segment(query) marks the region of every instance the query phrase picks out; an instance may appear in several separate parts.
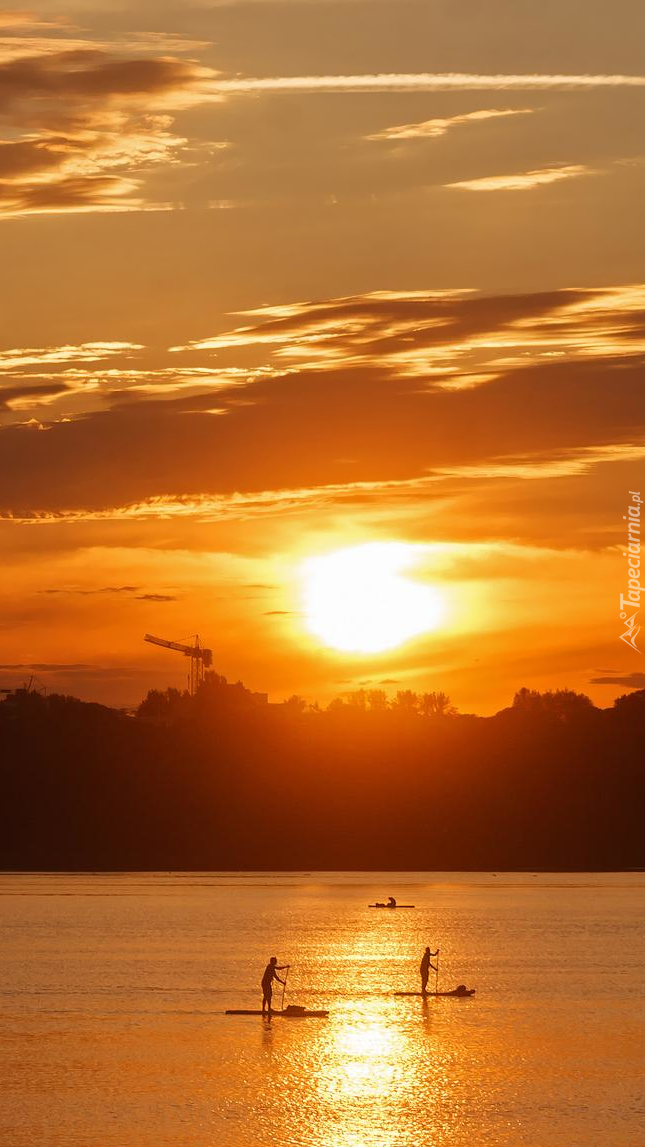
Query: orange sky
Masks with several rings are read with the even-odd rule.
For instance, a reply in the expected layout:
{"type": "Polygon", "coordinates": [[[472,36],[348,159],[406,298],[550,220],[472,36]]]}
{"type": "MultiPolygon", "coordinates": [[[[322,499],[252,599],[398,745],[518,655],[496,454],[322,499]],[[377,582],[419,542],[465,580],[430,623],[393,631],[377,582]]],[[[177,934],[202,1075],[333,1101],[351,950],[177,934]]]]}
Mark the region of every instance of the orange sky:
{"type": "Polygon", "coordinates": [[[645,352],[643,74],[645,10],[639,0],[490,0],[233,0],[115,5],[89,0],[57,7],[37,2],[0,12],[0,289],[0,686],[19,684],[33,674],[48,688],[120,705],[135,705],[150,687],[184,684],[183,658],[142,644],[147,631],[180,641],[199,631],[221,673],[278,699],[296,692],[319,701],[363,685],[447,691],[461,711],[490,712],[509,703],[517,687],[580,689],[602,704],[645,681],[639,653],[620,640],[619,595],[626,590],[624,517],[632,491],[644,488],[645,352]],[[420,547],[411,577],[440,591],[446,614],[439,628],[383,655],[334,653],[308,631],[303,614],[302,562],[344,547],[392,540],[420,547]]]}

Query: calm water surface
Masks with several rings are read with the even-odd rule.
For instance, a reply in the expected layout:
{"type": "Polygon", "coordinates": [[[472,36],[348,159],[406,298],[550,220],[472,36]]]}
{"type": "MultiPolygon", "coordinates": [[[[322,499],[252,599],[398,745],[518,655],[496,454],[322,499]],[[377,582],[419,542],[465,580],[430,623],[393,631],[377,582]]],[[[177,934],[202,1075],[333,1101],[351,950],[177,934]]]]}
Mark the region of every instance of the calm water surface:
{"type": "Polygon", "coordinates": [[[9,1147],[427,1147],[490,1145],[545,1147],[638,1147],[645,1143],[642,1064],[645,1048],[643,874],[582,875],[436,874],[163,874],[0,875],[2,978],[0,985],[0,1146],[9,1147]],[[259,978],[271,954],[291,964],[286,1001],[330,1010],[327,1021],[226,1017],[225,1007],[259,1007],[259,978]],[[426,944],[440,948],[440,988],[465,983],[478,989],[472,1000],[395,998],[393,991],[418,988],[418,963],[426,944]],[[415,911],[369,911],[367,903],[391,895],[417,906],[415,911]]]}

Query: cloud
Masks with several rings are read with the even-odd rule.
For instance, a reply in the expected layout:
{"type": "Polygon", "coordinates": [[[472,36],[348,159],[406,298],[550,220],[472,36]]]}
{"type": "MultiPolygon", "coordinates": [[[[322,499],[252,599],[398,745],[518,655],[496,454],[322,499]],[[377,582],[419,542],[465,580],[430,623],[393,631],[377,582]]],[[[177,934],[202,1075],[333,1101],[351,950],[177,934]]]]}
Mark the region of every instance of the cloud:
{"type": "MultiPolygon", "coordinates": [[[[462,526],[455,522],[459,537],[468,535],[469,526],[485,513],[494,537],[500,523],[503,537],[510,517],[524,520],[529,502],[544,496],[544,484],[555,478],[589,476],[602,465],[645,458],[645,444],[637,448],[612,447],[606,451],[583,451],[585,461],[576,467],[563,450],[560,465],[530,458],[510,460],[506,465],[488,460],[468,467],[437,466],[432,474],[408,479],[367,482],[320,483],[307,488],[287,487],[230,494],[176,495],[98,509],[69,509],[29,512],[24,516],[14,513],[11,521],[43,526],[60,524],[102,528],[111,522],[123,529],[131,525],[141,529],[172,523],[178,530],[188,523],[217,524],[254,522],[258,528],[263,521],[320,515],[337,510],[364,516],[381,514],[382,528],[396,528],[395,519],[402,514],[414,529],[426,527],[430,509],[448,505],[457,497],[468,507],[462,526]],[[539,490],[536,496],[523,483],[530,476],[539,490]],[[415,514],[419,513],[422,519],[413,526],[415,514]]],[[[568,531],[586,529],[587,545],[606,546],[609,534],[603,524],[603,507],[581,512],[576,495],[559,493],[557,509],[560,517],[569,521],[568,531]],[[593,542],[591,529],[594,524],[598,542],[593,542]]],[[[522,525],[522,537],[533,531],[553,541],[557,534],[556,520],[536,518],[522,525]]]]}
{"type": "Polygon", "coordinates": [[[141,668],[123,667],[112,667],[99,664],[85,663],[71,663],[23,662],[25,663],[0,664],[0,670],[7,672],[22,672],[26,671],[37,674],[60,674],[63,680],[67,677],[108,678],[128,678],[139,679],[141,675],[141,668]]]}
{"type": "Polygon", "coordinates": [[[444,184],[445,187],[471,191],[487,191],[526,190],[585,175],[598,174],[594,170],[583,165],[563,165],[555,167],[538,169],[521,173],[484,177],[444,184]]]}
{"type": "Polygon", "coordinates": [[[97,587],[92,589],[72,587],[55,587],[37,591],[38,593],[48,595],[67,595],[90,596],[106,594],[131,595],[137,600],[159,602],[159,603],[176,601],[177,597],[173,595],[149,592],[144,593],[140,592],[141,587],[130,585],[118,586],[97,587]]]}
{"type": "Polygon", "coordinates": [[[203,83],[204,93],[221,96],[270,93],[300,94],[334,92],[356,93],[462,91],[558,90],[573,91],[613,88],[645,87],[645,75],[540,73],[524,74],[430,73],[378,73],[373,74],[254,77],[218,78],[203,83]]]}
{"type": "Polygon", "coordinates": [[[424,378],[446,389],[471,387],[493,379],[501,371],[547,360],[635,355],[645,351],[645,296],[643,287],[624,287],[593,291],[563,290],[523,296],[493,298],[475,297],[472,292],[374,292],[360,296],[308,303],[295,303],[282,310],[270,307],[248,314],[256,321],[170,351],[219,351],[267,348],[273,359],[287,363],[292,359],[299,370],[372,366],[376,363],[401,375],[424,378]]]}
{"type": "Polygon", "coordinates": [[[0,119],[8,125],[12,137],[0,142],[0,215],[50,212],[100,210],[137,210],[165,205],[150,202],[142,190],[152,167],[173,164],[186,155],[188,140],[172,132],[173,112],[199,101],[196,90],[205,76],[214,74],[191,61],[169,57],[125,56],[99,49],[88,40],[60,51],[60,44],[45,40],[38,53],[25,46],[22,53],[0,62],[0,119]]]}
{"type": "Polygon", "coordinates": [[[56,28],[60,30],[71,26],[63,22],[47,20],[35,13],[6,10],[0,10],[0,30],[11,30],[17,28],[56,28]]]}
{"type": "Polygon", "coordinates": [[[58,594],[68,594],[89,595],[109,593],[108,594],[136,593],[140,587],[128,585],[123,586],[115,586],[99,587],[88,589],[73,587],[56,587],[38,591],[40,593],[51,595],[58,594]]]}
{"type": "Polygon", "coordinates": [[[591,678],[589,683],[592,684],[622,686],[633,689],[645,689],[645,673],[635,671],[628,674],[611,673],[610,675],[591,678]]]}
{"type": "MultiPolygon", "coordinates": [[[[581,74],[373,73],[340,75],[268,76],[226,74],[199,63],[195,57],[207,43],[165,32],[141,32],[126,42],[116,34],[112,42],[61,22],[11,14],[6,18],[6,35],[0,38],[0,118],[7,128],[0,144],[0,218],[37,214],[179,210],[188,202],[221,209],[257,202],[257,188],[267,186],[267,196],[283,200],[319,175],[315,161],[299,162],[297,180],[286,175],[283,155],[268,165],[261,148],[248,150],[234,165],[221,158],[214,181],[213,156],[216,149],[226,149],[228,140],[204,140],[195,117],[184,117],[185,133],[178,130],[177,114],[248,95],[340,93],[577,91],[643,87],[645,76],[623,74],[581,74]],[[185,170],[200,164],[202,177],[193,180],[185,170]]],[[[461,125],[530,112],[528,108],[507,109],[485,108],[468,113],[389,128],[368,138],[395,141],[435,137],[461,125]]],[[[339,178],[346,176],[340,157],[339,178]]]]}
{"type": "MultiPolygon", "coordinates": [[[[0,144],[0,218],[36,214],[179,210],[187,200],[213,209],[245,206],[255,201],[257,184],[244,166],[237,176],[220,161],[226,177],[214,190],[208,184],[215,152],[227,148],[228,141],[193,138],[174,129],[177,113],[250,94],[361,93],[571,90],[644,86],[645,76],[609,75],[426,73],[288,76],[227,76],[178,53],[200,50],[204,43],[164,33],[141,33],[126,44],[116,39],[111,45],[71,28],[47,35],[49,24],[35,25],[39,35],[21,37],[16,22],[0,43],[0,118],[9,131],[0,144]],[[187,167],[202,165],[204,180],[191,182],[184,177],[187,167]],[[165,175],[167,191],[161,191],[160,173],[165,175]]],[[[395,141],[434,137],[460,125],[506,116],[528,114],[530,109],[492,109],[391,128],[367,138],[395,141]]],[[[546,172],[527,173],[544,182],[546,172]]]]}
{"type": "MultiPolygon", "coordinates": [[[[132,32],[124,39],[115,34],[105,41],[95,37],[89,38],[78,25],[39,21],[31,24],[25,22],[23,26],[24,35],[17,34],[13,29],[21,27],[16,24],[9,30],[10,34],[5,36],[0,35],[0,64],[13,61],[43,56],[47,57],[74,52],[83,53],[93,51],[132,58],[147,54],[153,55],[183,53],[194,53],[210,46],[210,41],[196,40],[180,34],[147,31],[143,32],[132,32]],[[61,34],[54,36],[53,31],[61,34]]],[[[199,74],[212,75],[211,71],[199,74]]]]}
{"type": "Polygon", "coordinates": [[[72,404],[80,395],[96,394],[101,388],[102,380],[109,380],[105,390],[117,389],[120,373],[114,366],[97,369],[100,363],[121,360],[126,363],[132,355],[145,349],[139,344],[113,341],[35,348],[11,348],[0,351],[0,411],[15,414],[52,405],[61,400],[72,404]]]}
{"type": "Polygon", "coordinates": [[[3,515],[34,521],[209,521],[304,513],[321,506],[370,506],[383,499],[411,504],[440,496],[441,483],[575,477],[603,465],[642,459],[645,400],[641,379],[645,345],[645,288],[632,286],[491,297],[469,292],[385,292],[256,310],[244,326],[191,344],[181,352],[201,367],[213,352],[232,346],[236,357],[266,355],[270,371],[217,391],[217,418],[209,390],[177,393],[163,400],[139,395],[98,409],[91,406],[92,395],[77,394],[78,408],[68,421],[47,422],[47,433],[31,434],[27,427],[13,426],[0,431],[0,483],[3,515]],[[306,360],[288,357],[304,346],[306,360]]]}
{"type": "MultiPolygon", "coordinates": [[[[597,466],[603,463],[614,461],[645,461],[645,442],[603,446],[590,446],[564,452],[553,452],[548,458],[537,455],[519,457],[510,455],[505,458],[490,462],[487,466],[487,474],[489,478],[522,478],[523,480],[568,477],[588,474],[597,466]]],[[[479,467],[457,466],[444,469],[444,473],[456,477],[476,477],[480,472],[479,467]]]]}
{"type": "Polygon", "coordinates": [[[182,105],[189,91],[208,71],[182,60],[167,58],[119,58],[90,46],[85,49],[54,53],[45,57],[29,56],[3,63],[0,69],[0,112],[6,116],[15,115],[19,120],[48,121],[50,115],[55,113],[62,119],[74,120],[93,102],[104,107],[106,103],[118,104],[125,100],[131,108],[133,101],[139,101],[142,108],[154,97],[168,98],[168,106],[172,106],[175,99],[182,105]],[[43,104],[44,100],[53,102],[48,108],[43,104]]]}
{"type": "Polygon", "coordinates": [[[23,663],[10,663],[0,664],[0,670],[6,671],[25,670],[32,670],[37,672],[52,671],[56,672],[62,670],[73,672],[81,671],[84,672],[93,668],[90,664],[80,663],[52,663],[27,662],[23,663]]]}
{"type": "Polygon", "coordinates": [[[67,388],[64,383],[50,383],[52,384],[29,385],[23,385],[12,387],[1,387],[0,392],[0,410],[28,409],[54,399],[67,392],[67,388]]]}
{"type": "Polygon", "coordinates": [[[411,497],[418,495],[438,480],[438,476],[426,479],[413,479],[401,481],[356,482],[329,484],[322,482],[314,486],[301,488],[287,487],[230,494],[170,495],[148,498],[136,503],[116,505],[98,509],[67,509],[29,513],[23,517],[14,513],[0,516],[27,523],[66,522],[70,523],[97,522],[128,522],[197,520],[203,522],[213,522],[231,520],[242,521],[341,504],[346,501],[367,502],[391,495],[401,495],[407,491],[411,497]]]}
{"type": "Polygon", "coordinates": [[[443,136],[453,127],[464,124],[481,122],[499,118],[521,115],[531,114],[536,110],[529,108],[520,109],[482,109],[446,118],[438,118],[390,127],[364,138],[373,141],[397,141],[414,139],[437,138],[443,136]]]}
{"type": "Polygon", "coordinates": [[[144,594],[136,595],[136,600],[150,601],[159,603],[175,601],[178,600],[176,596],[172,595],[153,593],[148,593],[144,594]]]}
{"type": "Polygon", "coordinates": [[[0,371],[15,372],[26,367],[39,367],[72,362],[95,362],[128,352],[143,349],[142,345],[128,342],[107,341],[105,342],[90,342],[77,345],[68,345],[40,348],[13,348],[0,350],[0,371]]]}

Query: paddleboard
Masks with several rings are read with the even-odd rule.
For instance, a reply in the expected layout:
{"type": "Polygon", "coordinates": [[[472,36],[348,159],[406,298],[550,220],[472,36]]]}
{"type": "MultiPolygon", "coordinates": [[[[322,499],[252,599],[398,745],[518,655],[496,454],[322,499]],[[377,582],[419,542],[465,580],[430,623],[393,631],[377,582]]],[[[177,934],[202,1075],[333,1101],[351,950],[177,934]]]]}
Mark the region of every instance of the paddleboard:
{"type": "Polygon", "coordinates": [[[272,1010],[270,1014],[265,1011],[264,1013],[260,1010],[234,1009],[228,1009],[224,1012],[227,1015],[260,1016],[264,1015],[267,1019],[276,1017],[287,1018],[324,1018],[328,1016],[328,1011],[324,1010],[309,1010],[291,1005],[283,1010],[272,1010]]]}
{"type": "Polygon", "coordinates": [[[424,998],[435,997],[447,997],[464,998],[474,996],[476,989],[469,989],[459,990],[455,989],[450,991],[428,991],[424,993],[420,992],[395,992],[394,995],[400,997],[420,997],[424,998]]]}
{"type": "Polygon", "coordinates": [[[408,909],[416,908],[414,905],[400,904],[392,905],[380,903],[376,903],[368,905],[369,908],[385,909],[393,910],[401,908],[408,909]]]}

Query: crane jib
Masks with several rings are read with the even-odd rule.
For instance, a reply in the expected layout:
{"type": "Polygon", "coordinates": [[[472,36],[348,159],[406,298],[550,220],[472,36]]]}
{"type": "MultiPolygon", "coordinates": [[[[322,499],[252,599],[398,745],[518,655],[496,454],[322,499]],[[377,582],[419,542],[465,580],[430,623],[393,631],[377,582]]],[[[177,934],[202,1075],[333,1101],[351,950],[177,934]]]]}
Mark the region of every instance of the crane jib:
{"type": "Polygon", "coordinates": [[[189,645],[157,637],[147,633],[143,640],[149,643],[178,652],[190,658],[191,664],[189,683],[191,695],[204,680],[204,671],[212,665],[212,650],[201,646],[198,635],[195,635],[194,645],[189,645]]]}

